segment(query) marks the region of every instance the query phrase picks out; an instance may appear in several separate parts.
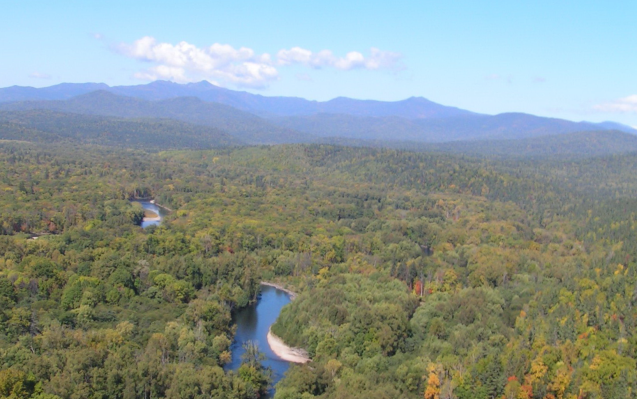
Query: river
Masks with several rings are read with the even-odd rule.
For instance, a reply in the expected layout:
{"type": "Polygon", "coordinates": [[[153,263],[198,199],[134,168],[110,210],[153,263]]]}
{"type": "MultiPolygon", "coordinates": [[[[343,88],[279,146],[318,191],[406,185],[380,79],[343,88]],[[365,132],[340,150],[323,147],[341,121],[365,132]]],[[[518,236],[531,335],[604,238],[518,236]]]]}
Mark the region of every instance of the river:
{"type": "MultiPolygon", "coordinates": [[[[265,367],[270,367],[273,372],[273,385],[275,385],[283,376],[289,367],[289,362],[282,360],[272,352],[267,341],[267,335],[270,327],[276,320],[282,308],[291,301],[289,294],[270,286],[262,285],[260,297],[257,303],[242,309],[235,314],[234,319],[237,325],[237,329],[234,342],[231,347],[232,355],[232,362],[225,366],[228,370],[237,370],[241,363],[241,356],[244,352],[242,345],[245,341],[251,340],[256,342],[261,352],[265,354],[266,360],[262,362],[265,367]]],[[[274,390],[271,390],[270,395],[272,396],[274,390]]]]}
{"type": "MultiPolygon", "coordinates": [[[[244,342],[250,340],[257,343],[260,351],[265,354],[266,359],[262,362],[265,367],[271,367],[273,374],[273,386],[282,378],[289,367],[290,363],[280,358],[271,350],[267,340],[267,335],[272,324],[276,321],[283,306],[291,302],[290,294],[271,286],[261,285],[261,293],[257,302],[238,311],[234,316],[237,329],[234,341],[231,346],[232,358],[230,363],[225,366],[226,370],[237,370],[241,364],[241,355],[245,352],[242,346],[244,342]]],[[[159,214],[159,220],[148,220],[141,223],[142,228],[160,224],[162,219],[168,213],[164,209],[148,201],[135,201],[140,203],[143,208],[159,214]]],[[[269,396],[273,396],[274,389],[269,390],[269,396]]]]}
{"type": "Polygon", "coordinates": [[[148,201],[133,201],[140,203],[144,209],[151,211],[159,215],[159,220],[146,220],[142,221],[141,226],[143,229],[152,225],[157,225],[161,224],[163,217],[167,215],[167,211],[163,208],[160,207],[148,201]]]}

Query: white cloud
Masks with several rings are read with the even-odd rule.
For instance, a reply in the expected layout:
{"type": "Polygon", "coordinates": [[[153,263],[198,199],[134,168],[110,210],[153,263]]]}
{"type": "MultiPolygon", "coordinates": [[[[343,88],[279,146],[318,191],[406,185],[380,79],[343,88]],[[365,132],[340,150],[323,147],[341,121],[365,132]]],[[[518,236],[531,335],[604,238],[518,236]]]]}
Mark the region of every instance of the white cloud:
{"type": "Polygon", "coordinates": [[[245,87],[265,87],[269,82],[278,79],[278,72],[272,64],[269,54],[256,55],[252,49],[243,47],[236,49],[229,45],[216,44],[203,48],[185,42],[181,42],[175,45],[168,43],[158,43],[154,38],[146,36],[130,44],[121,44],[118,50],[122,54],[135,59],[154,63],[158,65],[136,74],[136,78],[147,80],[165,79],[180,82],[197,81],[203,79],[212,79],[245,87]]]}
{"type": "Polygon", "coordinates": [[[146,36],[130,44],[121,44],[116,50],[121,54],[134,59],[151,63],[155,65],[134,75],[137,79],[148,80],[166,79],[182,83],[205,79],[243,87],[262,88],[279,78],[278,67],[290,65],[302,65],[313,68],[331,67],[341,70],[366,69],[370,70],[389,69],[399,69],[400,54],[372,48],[368,56],[356,51],[349,52],[343,57],[337,57],[329,50],[323,50],[316,53],[299,47],[279,50],[275,62],[269,54],[256,54],[252,49],[244,47],[236,49],[232,46],[216,43],[206,47],[198,47],[185,41],[175,44],[158,42],[154,37],[146,36]]]}
{"type": "Polygon", "coordinates": [[[36,72],[34,72],[30,74],[29,75],[30,78],[41,79],[51,79],[51,75],[44,73],[36,72]]]}
{"type": "Polygon", "coordinates": [[[610,103],[595,105],[593,108],[599,111],[606,112],[631,113],[637,113],[637,95],[630,95],[630,96],[619,99],[610,103]]]}
{"type": "Polygon", "coordinates": [[[318,68],[331,67],[342,70],[363,69],[373,70],[386,69],[395,69],[400,68],[399,62],[402,57],[399,53],[384,51],[375,48],[371,48],[369,57],[365,57],[362,53],[355,51],[349,52],[343,57],[337,57],[329,50],[324,50],[314,53],[312,51],[298,47],[280,50],[277,54],[277,58],[279,65],[287,65],[298,64],[314,68],[318,68]]]}

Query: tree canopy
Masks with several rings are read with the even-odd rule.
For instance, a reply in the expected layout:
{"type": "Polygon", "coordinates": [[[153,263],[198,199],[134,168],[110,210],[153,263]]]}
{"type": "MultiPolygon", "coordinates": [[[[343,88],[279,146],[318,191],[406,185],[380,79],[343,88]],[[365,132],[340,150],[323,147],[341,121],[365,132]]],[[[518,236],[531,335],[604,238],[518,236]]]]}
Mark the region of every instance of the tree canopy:
{"type": "Polygon", "coordinates": [[[624,398],[634,396],[636,380],[637,260],[635,154],[584,159],[535,161],[325,145],[293,145],[150,152],[91,145],[44,144],[4,141],[0,147],[0,398],[207,398],[255,398],[264,396],[271,378],[253,347],[237,372],[225,370],[234,333],[232,313],[257,299],[260,281],[277,281],[298,291],[298,297],[283,310],[272,331],[290,345],[304,347],[314,361],[293,367],[276,388],[276,398],[624,398]],[[159,227],[139,228],[143,210],[130,199],[151,197],[172,210],[159,227]]]}

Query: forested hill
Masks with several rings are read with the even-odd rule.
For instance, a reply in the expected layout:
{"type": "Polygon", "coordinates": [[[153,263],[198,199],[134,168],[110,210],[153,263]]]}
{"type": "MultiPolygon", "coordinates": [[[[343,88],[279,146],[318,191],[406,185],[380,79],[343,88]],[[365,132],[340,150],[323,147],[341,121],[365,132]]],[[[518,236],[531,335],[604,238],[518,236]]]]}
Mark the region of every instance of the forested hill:
{"type": "Polygon", "coordinates": [[[71,114],[45,110],[33,110],[29,111],[0,111],[0,139],[52,143],[94,144],[148,150],[187,149],[206,149],[231,146],[244,145],[244,142],[213,127],[195,125],[168,119],[128,119],[89,115],[71,114]]]}
{"type": "Polygon", "coordinates": [[[0,110],[23,110],[44,109],[70,113],[93,115],[114,116],[124,118],[167,118],[216,128],[233,136],[240,141],[253,144],[265,144],[306,142],[312,140],[310,135],[275,125],[262,118],[222,104],[206,102],[194,97],[183,97],[159,101],[149,101],[135,98],[116,95],[105,91],[97,91],[62,101],[31,101],[0,104],[0,110]]]}
{"type": "MultiPolygon", "coordinates": [[[[172,114],[187,119],[194,114],[203,119],[207,119],[204,109],[190,113],[178,105],[194,105],[197,109],[202,103],[198,100],[185,98],[170,100],[170,104],[155,103],[98,92],[65,102],[17,103],[9,105],[14,108],[29,108],[43,104],[47,107],[86,112],[81,114],[38,109],[23,111],[0,111],[0,139],[42,142],[72,141],[78,143],[107,145],[154,150],[212,148],[250,144],[254,141],[241,139],[245,130],[232,136],[221,129],[201,124],[192,124],[173,119],[145,118],[141,117],[129,118],[93,115],[88,113],[96,112],[137,116],[161,114],[160,110],[173,105],[172,114]],[[96,102],[107,107],[95,106],[96,102]]],[[[427,143],[412,141],[400,141],[356,139],[332,137],[312,139],[309,135],[303,140],[354,146],[382,147],[420,151],[433,151],[482,156],[537,158],[557,156],[570,157],[584,157],[625,153],[637,150],[637,136],[617,131],[606,130],[562,134],[514,140],[470,140],[441,143],[427,143]]],[[[248,136],[260,143],[268,137],[275,141],[286,140],[265,126],[259,126],[260,121],[244,121],[234,128],[254,129],[248,136]]],[[[230,116],[217,125],[229,126],[232,118],[241,119],[242,115],[233,115],[231,110],[230,116]]],[[[218,115],[207,118],[217,121],[221,119],[218,115]]],[[[352,129],[362,128],[355,124],[352,129]]]]}
{"type": "Polygon", "coordinates": [[[378,140],[365,140],[330,137],[319,139],[320,143],[362,147],[389,148],[427,152],[441,152],[486,157],[511,158],[532,158],[555,159],[555,157],[580,158],[637,152],[637,136],[632,134],[614,130],[604,130],[602,131],[587,131],[514,140],[471,140],[441,143],[426,143],[410,141],[402,142],[378,140]]]}
{"type": "Polygon", "coordinates": [[[614,130],[606,130],[602,131],[589,131],[537,137],[517,140],[490,140],[467,142],[447,143],[430,146],[433,149],[458,153],[488,156],[511,157],[522,157],[549,158],[558,156],[563,157],[587,157],[637,152],[637,135],[614,130]]]}
{"type": "MultiPolygon", "coordinates": [[[[521,139],[594,130],[608,130],[596,124],[581,122],[574,122],[558,119],[540,117],[518,113],[492,115],[476,115],[444,118],[412,120],[398,117],[390,117],[378,118],[331,114],[321,114],[309,116],[300,116],[271,119],[281,126],[309,133],[318,137],[331,137],[392,142],[399,141],[428,142],[446,142],[468,140],[492,140],[521,139]]],[[[633,133],[637,132],[625,126],[624,130],[633,133]]]]}

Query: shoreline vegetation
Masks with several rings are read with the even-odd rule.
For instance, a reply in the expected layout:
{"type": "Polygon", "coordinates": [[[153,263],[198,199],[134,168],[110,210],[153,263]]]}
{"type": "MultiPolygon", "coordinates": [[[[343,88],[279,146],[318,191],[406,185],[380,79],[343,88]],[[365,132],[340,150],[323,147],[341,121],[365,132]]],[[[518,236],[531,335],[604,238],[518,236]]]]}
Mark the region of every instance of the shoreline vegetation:
{"type": "Polygon", "coordinates": [[[157,213],[147,209],[145,209],[144,212],[144,219],[147,220],[158,220],[160,217],[161,216],[157,213]]]}
{"type": "Polygon", "coordinates": [[[144,209],[144,213],[143,222],[151,222],[160,221],[163,219],[162,218],[159,214],[154,212],[150,210],[144,209]]]}
{"type": "MultiPolygon", "coordinates": [[[[285,344],[281,338],[272,333],[271,328],[270,328],[267,335],[267,341],[270,348],[279,358],[289,362],[303,364],[311,361],[311,360],[308,354],[304,349],[291,347],[285,344]]],[[[261,285],[269,286],[280,290],[288,294],[293,301],[296,297],[298,295],[294,292],[278,284],[269,282],[261,282],[261,285]]]]}
{"type": "Polygon", "coordinates": [[[161,205],[157,203],[153,200],[150,201],[150,202],[158,207],[162,208],[167,211],[169,212],[173,212],[173,209],[167,207],[163,205],[161,205]]]}

